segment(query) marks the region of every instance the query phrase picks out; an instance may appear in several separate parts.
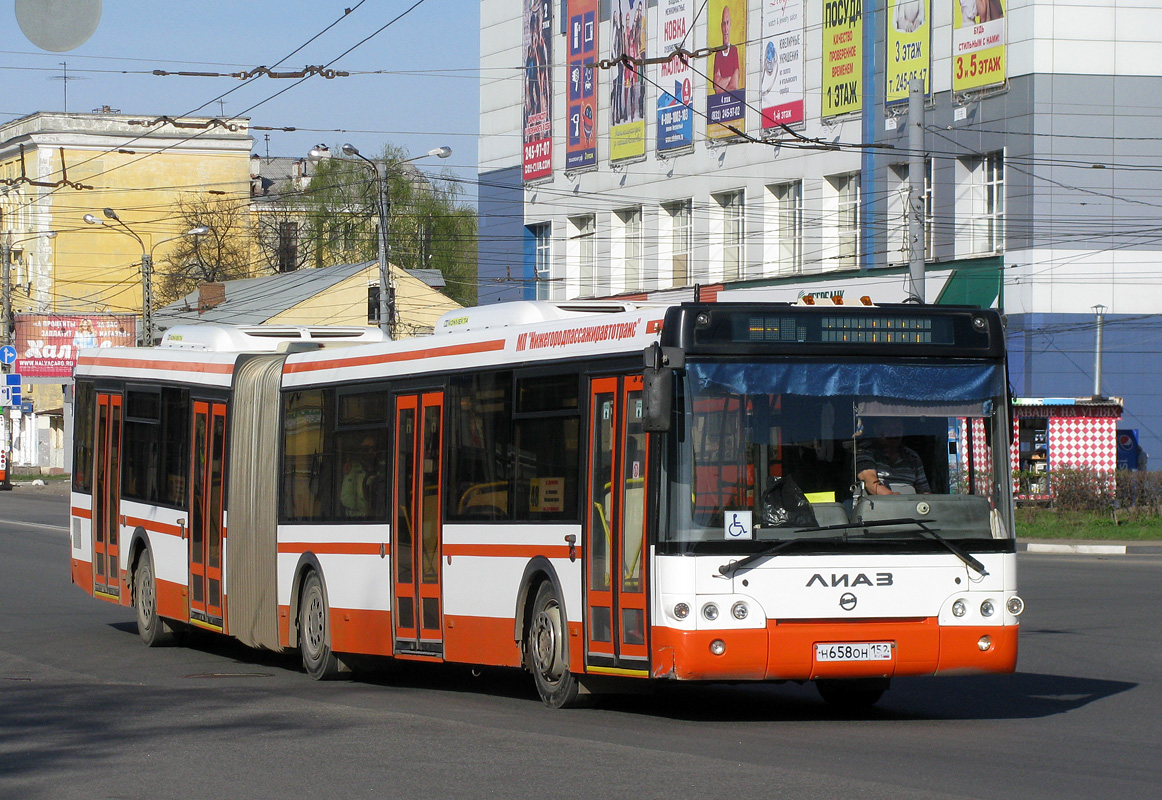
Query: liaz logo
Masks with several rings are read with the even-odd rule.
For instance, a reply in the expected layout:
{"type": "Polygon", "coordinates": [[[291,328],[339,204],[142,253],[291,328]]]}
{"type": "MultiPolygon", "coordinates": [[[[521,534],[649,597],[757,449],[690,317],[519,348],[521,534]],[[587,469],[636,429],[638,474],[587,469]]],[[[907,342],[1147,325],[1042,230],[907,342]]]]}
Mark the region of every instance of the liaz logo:
{"type": "Polygon", "coordinates": [[[865,574],[861,573],[851,576],[847,574],[831,574],[830,581],[821,574],[816,573],[809,580],[805,586],[809,588],[817,584],[825,588],[865,586],[871,587],[875,586],[884,587],[893,585],[893,573],[874,573],[875,582],[865,574]]]}

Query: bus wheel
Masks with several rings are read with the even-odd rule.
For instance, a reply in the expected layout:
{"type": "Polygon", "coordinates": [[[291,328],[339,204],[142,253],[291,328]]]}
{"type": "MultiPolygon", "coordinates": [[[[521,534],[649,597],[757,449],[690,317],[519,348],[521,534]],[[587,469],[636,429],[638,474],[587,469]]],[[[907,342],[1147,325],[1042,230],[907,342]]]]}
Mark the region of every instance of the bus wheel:
{"type": "Polygon", "coordinates": [[[311,571],[305,579],[302,587],[298,622],[299,626],[299,645],[304,669],[314,680],[330,680],[338,677],[340,671],[339,660],[330,648],[328,610],[321,580],[316,572],[311,571]]]}
{"type": "Polygon", "coordinates": [[[526,648],[529,663],[539,695],[545,704],[552,708],[563,708],[576,705],[580,688],[577,680],[568,670],[565,626],[562,617],[561,607],[551,583],[547,581],[540,585],[534,602],[532,618],[526,636],[526,648]]]}
{"type": "Polygon", "coordinates": [[[816,681],[816,687],[823,700],[830,705],[849,710],[865,709],[874,705],[889,687],[889,678],[863,678],[861,679],[821,679],[816,681]]]}
{"type": "Polygon", "coordinates": [[[150,647],[166,646],[174,643],[174,636],[172,627],[158,615],[156,585],[151,556],[147,550],[140,555],[134,575],[134,601],[139,635],[144,643],[150,647]]]}

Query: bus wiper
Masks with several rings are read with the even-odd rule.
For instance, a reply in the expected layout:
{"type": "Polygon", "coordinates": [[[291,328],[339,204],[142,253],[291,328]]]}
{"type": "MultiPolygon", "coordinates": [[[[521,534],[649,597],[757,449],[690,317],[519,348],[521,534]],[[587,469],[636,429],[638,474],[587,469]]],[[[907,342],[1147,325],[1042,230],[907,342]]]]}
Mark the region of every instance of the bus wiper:
{"type": "MultiPolygon", "coordinates": [[[[831,542],[842,541],[845,537],[835,536],[822,538],[808,537],[800,537],[787,540],[763,551],[749,555],[739,560],[724,564],[719,567],[719,573],[725,577],[731,577],[733,573],[750,565],[759,560],[777,555],[783,550],[791,546],[805,541],[818,542],[831,542]]],[[[842,525],[840,526],[826,526],[795,529],[795,532],[807,532],[855,527],[851,525],[842,525]]]]}
{"type": "Polygon", "coordinates": [[[923,532],[942,545],[968,566],[976,571],[983,577],[989,575],[983,564],[977,559],[949,540],[930,528],[925,521],[912,518],[897,518],[899,519],[879,520],[872,522],[861,523],[860,527],[880,527],[890,525],[915,525],[919,530],[908,530],[907,532],[919,535],[923,532]]]}

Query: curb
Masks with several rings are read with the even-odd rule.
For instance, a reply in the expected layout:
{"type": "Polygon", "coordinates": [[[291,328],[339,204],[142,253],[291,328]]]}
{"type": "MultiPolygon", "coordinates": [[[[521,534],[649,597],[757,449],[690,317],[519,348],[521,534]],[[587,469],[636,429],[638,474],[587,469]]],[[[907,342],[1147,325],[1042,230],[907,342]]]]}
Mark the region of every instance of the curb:
{"type": "Polygon", "coordinates": [[[1156,543],[1139,543],[1083,544],[1055,542],[1018,542],[1017,551],[1038,554],[1114,555],[1162,555],[1162,542],[1156,543]]]}

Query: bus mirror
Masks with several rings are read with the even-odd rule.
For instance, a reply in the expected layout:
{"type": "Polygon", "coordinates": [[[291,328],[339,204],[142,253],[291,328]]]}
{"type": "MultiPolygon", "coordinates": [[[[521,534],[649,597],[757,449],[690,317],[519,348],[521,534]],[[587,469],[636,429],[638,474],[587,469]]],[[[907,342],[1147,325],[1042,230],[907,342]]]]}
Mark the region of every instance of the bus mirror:
{"type": "Polygon", "coordinates": [[[643,427],[646,432],[664,432],[669,431],[671,423],[674,369],[684,365],[684,352],[678,348],[664,348],[655,343],[645,350],[645,367],[643,375],[643,427]]]}

